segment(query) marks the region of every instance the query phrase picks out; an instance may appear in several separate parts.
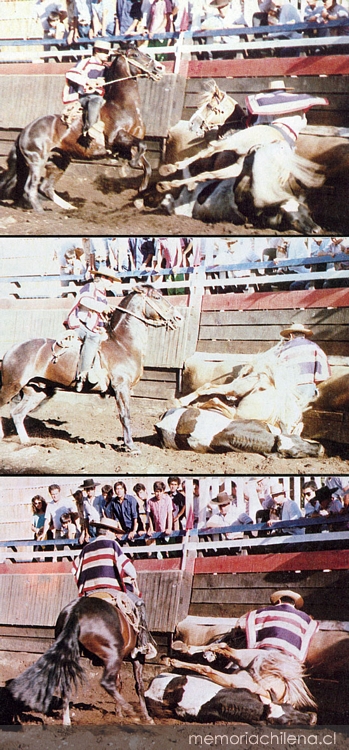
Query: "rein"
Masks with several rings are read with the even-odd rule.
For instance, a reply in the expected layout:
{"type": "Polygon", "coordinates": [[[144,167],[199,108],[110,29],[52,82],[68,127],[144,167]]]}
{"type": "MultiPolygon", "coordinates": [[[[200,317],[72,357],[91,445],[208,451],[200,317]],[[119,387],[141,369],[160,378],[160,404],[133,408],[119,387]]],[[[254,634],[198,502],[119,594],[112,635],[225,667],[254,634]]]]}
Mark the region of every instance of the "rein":
{"type": "Polygon", "coordinates": [[[132,75],[130,69],[130,63],[125,53],[118,56],[124,59],[127,64],[127,68],[129,73],[126,77],[115,79],[111,81],[105,82],[104,86],[111,85],[111,84],[142,77],[146,77],[150,76],[151,78],[151,73],[139,62],[132,59],[132,65],[137,68],[144,73],[139,73],[132,75]]]}
{"type": "Polygon", "coordinates": [[[121,312],[129,315],[148,325],[155,327],[158,327],[162,325],[162,321],[154,321],[150,319],[145,317],[145,304],[147,303],[160,317],[164,321],[166,325],[169,325],[166,315],[159,310],[159,308],[154,301],[155,300],[149,301],[152,299],[148,296],[144,301],[143,317],[134,312],[120,306],[116,306],[114,309],[118,310],[121,312]]]}

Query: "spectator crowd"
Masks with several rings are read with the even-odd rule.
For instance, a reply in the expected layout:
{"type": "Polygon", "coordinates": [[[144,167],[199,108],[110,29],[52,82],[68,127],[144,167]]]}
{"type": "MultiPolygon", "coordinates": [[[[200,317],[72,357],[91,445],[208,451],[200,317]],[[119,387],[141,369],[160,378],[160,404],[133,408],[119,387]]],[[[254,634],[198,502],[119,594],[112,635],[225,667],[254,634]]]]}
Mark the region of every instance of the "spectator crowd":
{"type": "Polygon", "coordinates": [[[41,495],[35,495],[32,499],[32,522],[31,529],[38,544],[33,547],[35,551],[40,550],[40,542],[49,539],[74,539],[83,546],[96,536],[96,527],[100,521],[106,518],[113,520],[120,543],[131,547],[140,543],[140,537],[145,545],[147,557],[156,554],[159,559],[169,553],[153,551],[154,546],[159,538],[158,532],[162,532],[161,539],[168,537],[174,532],[197,527],[207,530],[219,529],[220,538],[233,539],[242,538],[250,524],[266,524],[265,530],[258,531],[258,535],[273,534],[299,535],[304,533],[304,528],[297,526],[278,530],[279,521],[295,521],[302,518],[319,518],[319,525],[308,526],[306,534],[322,531],[321,522],[323,518],[341,515],[344,523],[326,526],[327,530],[347,530],[349,526],[349,477],[330,476],[321,478],[307,478],[301,483],[300,496],[296,498],[295,489],[275,477],[245,477],[242,485],[230,478],[221,485],[216,495],[205,479],[193,479],[192,496],[188,497],[185,479],[171,474],[166,481],[156,479],[152,484],[152,491],[148,492],[146,484],[138,480],[130,489],[123,479],[117,479],[113,484],[97,482],[92,478],[83,480],[80,486],[67,495],[56,482],[48,486],[48,500],[41,495]],[[231,526],[238,527],[224,534],[221,529],[231,526]],[[244,498],[238,497],[239,490],[244,498]],[[239,525],[245,528],[240,532],[239,525]]]}
{"type": "MultiPolygon", "coordinates": [[[[297,39],[303,36],[320,38],[331,36],[347,35],[349,30],[348,10],[345,0],[340,4],[333,0],[310,0],[299,10],[295,2],[284,0],[213,0],[37,0],[33,6],[33,20],[42,27],[43,38],[66,39],[67,46],[76,44],[82,38],[87,38],[140,35],[149,39],[165,32],[177,32],[190,30],[194,32],[250,27],[271,26],[268,38],[297,39]],[[292,25],[305,22],[310,30],[300,31],[288,30],[281,33],[271,30],[274,25],[292,25]],[[338,21],[340,26],[334,28],[327,25],[331,21],[338,21]]],[[[299,50],[290,49],[275,50],[276,55],[299,54],[299,50]]],[[[172,40],[166,39],[155,39],[155,46],[166,46],[172,40]]],[[[229,44],[230,36],[215,36],[214,40],[229,44]]],[[[217,52],[212,56],[225,57],[224,52],[217,52]]]]}
{"type": "MultiPolygon", "coordinates": [[[[349,276],[338,275],[336,271],[349,271],[349,258],[336,261],[336,256],[349,255],[349,237],[312,238],[279,236],[267,238],[205,237],[157,237],[65,238],[57,241],[56,253],[59,260],[63,285],[69,284],[68,275],[80,276],[84,279],[89,277],[90,272],[101,267],[107,267],[120,274],[134,272],[136,280],[145,280],[144,275],[137,277],[136,272],[167,269],[169,274],[161,280],[183,280],[185,269],[189,267],[204,267],[209,279],[231,279],[232,284],[216,285],[211,290],[237,292],[259,290],[258,281],[261,277],[270,276],[270,284],[265,280],[260,285],[260,291],[313,289],[349,286],[349,276]],[[334,261],[312,265],[296,264],[297,259],[313,258],[318,260],[322,255],[334,261]],[[247,263],[254,264],[254,269],[217,270],[222,267],[247,263]],[[298,278],[302,273],[322,273],[321,278],[307,279],[298,278]],[[246,278],[246,283],[234,284],[234,279],[246,278]],[[269,264],[266,268],[258,267],[261,262],[269,264]],[[282,277],[287,274],[288,280],[283,282],[282,277]],[[292,264],[287,267],[286,260],[291,260],[292,264]],[[294,280],[289,280],[289,274],[294,275],[294,280]]],[[[151,281],[156,283],[162,277],[152,274],[151,281]]]]}

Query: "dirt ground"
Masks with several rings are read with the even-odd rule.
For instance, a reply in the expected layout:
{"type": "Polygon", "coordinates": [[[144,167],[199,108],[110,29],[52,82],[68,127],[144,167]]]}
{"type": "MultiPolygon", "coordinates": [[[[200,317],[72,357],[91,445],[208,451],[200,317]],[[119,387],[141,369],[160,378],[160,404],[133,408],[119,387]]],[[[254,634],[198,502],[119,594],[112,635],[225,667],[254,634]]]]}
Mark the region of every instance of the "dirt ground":
{"type": "MultiPolygon", "coordinates": [[[[73,163],[60,181],[57,191],[61,197],[73,204],[77,210],[73,211],[66,211],[47,201],[42,203],[44,210],[42,214],[13,207],[11,202],[0,201],[0,234],[13,235],[65,235],[69,236],[100,235],[123,235],[158,236],[177,235],[189,236],[196,235],[231,235],[278,234],[271,230],[256,230],[250,227],[238,226],[225,222],[214,224],[205,224],[200,221],[184,217],[169,216],[159,211],[155,213],[145,210],[138,211],[133,204],[140,181],[139,173],[127,166],[128,176],[120,177],[121,170],[115,166],[104,163],[73,163]]],[[[0,166],[5,167],[6,161],[4,157],[0,159],[0,166]]]]}
{"type": "Polygon", "coordinates": [[[8,406],[4,421],[5,438],[0,444],[0,474],[7,474],[105,474],[158,474],[171,473],[199,475],[226,474],[238,473],[247,475],[266,474],[344,475],[348,473],[349,448],[333,444],[327,447],[327,453],[324,458],[284,459],[272,454],[266,457],[253,453],[203,454],[161,448],[153,426],[165,409],[155,402],[131,399],[131,413],[133,433],[136,445],[141,451],[139,456],[128,455],[121,450],[121,426],[116,416],[116,407],[113,399],[90,395],[58,392],[51,401],[44,403],[34,415],[26,418],[26,425],[31,441],[30,445],[21,445],[9,415],[8,406]]]}
{"type": "MultiPolygon", "coordinates": [[[[72,723],[77,726],[82,725],[102,725],[120,723],[120,719],[115,716],[114,708],[115,704],[113,700],[99,684],[103,671],[102,666],[94,666],[87,658],[82,658],[81,662],[85,675],[83,684],[78,687],[77,693],[73,695],[71,714],[72,723]]],[[[0,652],[1,664],[1,682],[2,686],[8,679],[15,677],[36,661],[39,655],[0,652]]],[[[123,663],[121,673],[122,687],[121,691],[123,696],[132,706],[136,715],[135,719],[124,719],[123,723],[133,724],[142,722],[137,695],[135,690],[131,663],[123,663]]],[[[144,682],[146,688],[152,679],[161,669],[148,663],[144,670],[144,682]]],[[[62,721],[61,710],[52,710],[52,715],[44,718],[47,726],[61,725],[62,721]]],[[[24,715],[24,721],[30,724],[42,724],[42,716],[33,712],[24,715]]],[[[179,723],[175,719],[171,720],[165,719],[166,723],[179,723]]]]}

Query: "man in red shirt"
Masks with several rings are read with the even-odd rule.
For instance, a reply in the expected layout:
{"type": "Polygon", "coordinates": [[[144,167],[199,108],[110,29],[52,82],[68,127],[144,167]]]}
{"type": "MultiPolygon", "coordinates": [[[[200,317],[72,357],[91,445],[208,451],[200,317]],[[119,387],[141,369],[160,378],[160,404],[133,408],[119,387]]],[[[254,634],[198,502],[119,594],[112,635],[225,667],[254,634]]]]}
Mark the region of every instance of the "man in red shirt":
{"type": "MultiPolygon", "coordinates": [[[[92,378],[91,382],[96,384],[96,375],[92,375],[91,371],[101,342],[106,338],[105,327],[106,317],[112,310],[108,304],[106,293],[112,286],[113,282],[120,281],[112,269],[100,266],[98,270],[91,271],[95,277],[81,288],[78,299],[70,311],[64,324],[67,329],[75,330],[82,343],[76,378],[76,391],[81,392],[90,372],[92,378]]],[[[107,389],[108,385],[101,376],[98,384],[103,392],[107,389]]]]}
{"type": "Polygon", "coordinates": [[[102,40],[95,42],[93,49],[93,53],[91,57],[80,61],[70,70],[66,73],[66,83],[63,93],[63,104],[69,104],[75,101],[79,101],[83,109],[83,122],[82,135],[78,138],[78,143],[87,149],[92,141],[90,130],[97,122],[99,118],[100,110],[104,102],[105,69],[111,47],[110,43],[102,40]]]}

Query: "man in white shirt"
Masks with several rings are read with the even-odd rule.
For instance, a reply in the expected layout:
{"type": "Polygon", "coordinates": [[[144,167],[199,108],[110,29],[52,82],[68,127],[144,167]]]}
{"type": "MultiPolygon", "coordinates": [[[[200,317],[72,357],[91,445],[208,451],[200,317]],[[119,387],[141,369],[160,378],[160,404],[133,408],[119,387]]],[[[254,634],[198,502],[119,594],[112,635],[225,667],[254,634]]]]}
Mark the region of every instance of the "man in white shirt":
{"type": "MultiPolygon", "coordinates": [[[[281,521],[298,520],[296,519],[302,518],[302,513],[297,503],[286,496],[286,493],[283,484],[280,482],[274,482],[270,488],[270,494],[277,505],[281,506],[281,521]]],[[[283,533],[294,535],[304,534],[303,528],[299,527],[290,527],[292,528],[282,530],[283,533]]],[[[273,526],[281,522],[279,521],[269,521],[268,525],[273,526]]]]}
{"type": "Polygon", "coordinates": [[[51,502],[48,502],[45,514],[45,520],[43,530],[43,538],[46,538],[47,531],[51,529],[55,539],[60,538],[61,525],[60,518],[63,513],[71,513],[73,520],[78,517],[78,514],[75,502],[69,498],[65,498],[61,496],[61,487],[57,484],[51,484],[48,489],[51,498],[51,502]]]}

